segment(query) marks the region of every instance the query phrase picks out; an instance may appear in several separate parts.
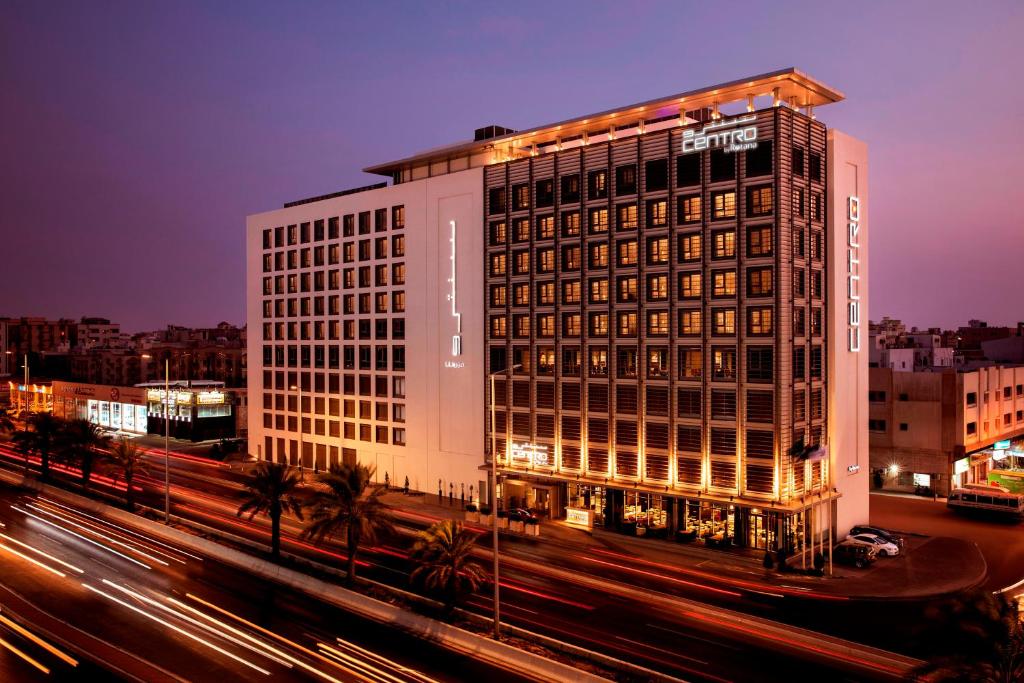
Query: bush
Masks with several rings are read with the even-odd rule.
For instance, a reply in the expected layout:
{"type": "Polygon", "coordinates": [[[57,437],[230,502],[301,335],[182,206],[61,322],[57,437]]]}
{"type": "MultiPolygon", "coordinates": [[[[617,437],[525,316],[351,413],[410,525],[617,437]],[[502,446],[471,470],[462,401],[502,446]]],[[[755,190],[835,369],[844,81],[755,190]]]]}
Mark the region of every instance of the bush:
{"type": "Polygon", "coordinates": [[[491,510],[490,506],[485,506],[481,505],[479,509],[480,513],[484,515],[489,515],[491,514],[491,510]]]}
{"type": "Polygon", "coordinates": [[[824,570],[825,564],[825,556],[819,552],[815,554],[813,561],[813,565],[815,570],[821,572],[824,570]]]}
{"type": "Polygon", "coordinates": [[[477,507],[474,503],[470,503],[465,506],[465,511],[470,512],[477,512],[477,507]]]}
{"type": "Polygon", "coordinates": [[[773,569],[774,565],[774,560],[771,552],[765,552],[763,559],[763,565],[765,569],[773,569]]]}
{"type": "Polygon", "coordinates": [[[535,518],[528,518],[524,520],[526,525],[537,525],[539,522],[539,520],[535,518]]]}
{"type": "Polygon", "coordinates": [[[507,518],[509,513],[505,510],[499,510],[497,513],[497,517],[500,518],[507,518]]]}

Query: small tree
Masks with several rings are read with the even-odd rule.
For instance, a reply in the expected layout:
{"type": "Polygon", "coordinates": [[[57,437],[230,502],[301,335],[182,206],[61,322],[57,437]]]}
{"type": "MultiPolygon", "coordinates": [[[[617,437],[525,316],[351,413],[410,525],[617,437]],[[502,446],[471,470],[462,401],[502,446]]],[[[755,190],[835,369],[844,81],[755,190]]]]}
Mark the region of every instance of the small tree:
{"type": "Polygon", "coordinates": [[[110,447],[111,439],[102,430],[99,426],[85,419],[74,419],[65,423],[59,438],[59,450],[64,459],[74,464],[80,469],[82,487],[88,489],[95,462],[101,451],[105,450],[110,447]]]}
{"type": "Polygon", "coordinates": [[[417,566],[410,575],[410,582],[422,582],[427,589],[439,592],[443,595],[446,614],[450,616],[463,596],[475,592],[487,578],[487,572],[471,557],[477,534],[464,527],[462,523],[454,520],[443,520],[420,532],[419,538],[413,547],[410,557],[417,566]]]}
{"type": "Polygon", "coordinates": [[[63,421],[48,412],[40,412],[29,415],[23,430],[15,433],[14,442],[17,449],[25,455],[25,467],[28,472],[29,457],[33,454],[39,455],[41,467],[41,478],[44,482],[49,479],[50,463],[50,458],[57,451],[59,436],[62,431],[63,421]]]}
{"type": "Polygon", "coordinates": [[[258,466],[252,478],[247,485],[246,498],[237,511],[238,516],[248,513],[250,521],[257,514],[265,514],[271,519],[271,552],[275,562],[280,556],[280,525],[281,517],[284,512],[292,512],[299,520],[303,519],[302,503],[295,493],[300,483],[300,475],[292,468],[282,463],[263,461],[258,466]]]}
{"type": "Polygon", "coordinates": [[[110,452],[105,458],[112,466],[119,470],[126,486],[126,508],[130,511],[134,511],[133,488],[133,481],[136,474],[140,473],[147,474],[143,461],[144,451],[138,448],[135,442],[125,437],[120,437],[113,445],[110,452]]]}
{"type": "Polygon", "coordinates": [[[318,480],[324,489],[316,493],[310,505],[310,523],[301,535],[319,544],[336,535],[344,533],[346,537],[347,559],[347,581],[354,584],[356,573],[356,558],[361,541],[373,543],[381,532],[390,532],[393,526],[386,507],[379,499],[384,491],[382,487],[372,486],[373,469],[360,464],[349,465],[333,463],[327,472],[318,475],[318,480]]]}

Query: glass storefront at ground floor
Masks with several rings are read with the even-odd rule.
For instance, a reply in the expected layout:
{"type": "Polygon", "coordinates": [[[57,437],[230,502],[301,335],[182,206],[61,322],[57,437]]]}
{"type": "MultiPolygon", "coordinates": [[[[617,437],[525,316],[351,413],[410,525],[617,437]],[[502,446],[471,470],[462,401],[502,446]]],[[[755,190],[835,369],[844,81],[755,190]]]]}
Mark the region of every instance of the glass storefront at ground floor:
{"type": "Polygon", "coordinates": [[[806,505],[785,508],[709,499],[705,497],[676,495],[573,482],[554,481],[538,477],[509,475],[499,488],[499,504],[504,509],[527,507],[544,517],[563,520],[572,525],[582,527],[599,527],[631,535],[685,542],[694,542],[717,548],[747,548],[768,551],[784,550],[788,554],[796,554],[807,549],[812,542],[819,548],[828,541],[835,514],[835,499],[809,497],[806,505]]]}

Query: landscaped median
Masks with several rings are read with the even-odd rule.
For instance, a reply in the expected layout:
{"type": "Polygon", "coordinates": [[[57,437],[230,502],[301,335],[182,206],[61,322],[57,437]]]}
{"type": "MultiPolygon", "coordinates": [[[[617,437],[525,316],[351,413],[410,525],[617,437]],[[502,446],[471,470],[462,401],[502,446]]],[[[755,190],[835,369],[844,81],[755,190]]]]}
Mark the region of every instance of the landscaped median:
{"type": "MultiPolygon", "coordinates": [[[[335,606],[392,627],[397,628],[445,647],[538,681],[568,681],[586,683],[608,680],[597,675],[540,655],[407,610],[286,567],[276,564],[214,541],[168,526],[56,487],[43,484],[31,478],[24,478],[11,472],[0,470],[0,479],[14,485],[31,489],[67,503],[144,531],[161,541],[172,543],[251,574],[317,597],[335,606]]],[[[650,671],[653,679],[674,680],[650,671]]]]}

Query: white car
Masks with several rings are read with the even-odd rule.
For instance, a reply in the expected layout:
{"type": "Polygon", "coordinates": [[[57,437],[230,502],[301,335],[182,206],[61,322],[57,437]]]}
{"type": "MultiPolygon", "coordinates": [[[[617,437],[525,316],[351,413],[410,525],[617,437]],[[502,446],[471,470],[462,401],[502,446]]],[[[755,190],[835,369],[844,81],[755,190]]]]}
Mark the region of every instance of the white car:
{"type": "Polygon", "coordinates": [[[866,533],[851,535],[846,536],[846,540],[852,543],[869,546],[877,550],[879,555],[883,557],[890,556],[895,556],[899,554],[899,549],[897,545],[886,541],[878,536],[866,533]]]}

